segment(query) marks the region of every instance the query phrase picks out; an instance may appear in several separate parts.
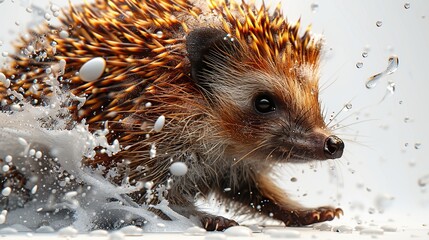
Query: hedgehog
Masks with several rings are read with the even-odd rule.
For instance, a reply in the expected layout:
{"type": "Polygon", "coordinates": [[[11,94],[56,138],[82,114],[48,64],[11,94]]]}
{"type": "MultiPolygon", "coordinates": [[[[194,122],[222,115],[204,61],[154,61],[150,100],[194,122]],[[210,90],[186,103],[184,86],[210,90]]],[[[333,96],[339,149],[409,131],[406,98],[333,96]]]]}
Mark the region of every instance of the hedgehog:
{"type": "MultiPolygon", "coordinates": [[[[311,35],[309,27],[303,34],[299,33],[300,21],[291,25],[282,14],[280,4],[273,10],[266,6],[228,0],[98,0],[92,3],[73,5],[63,10],[59,26],[47,24],[21,38],[17,45],[18,53],[10,56],[13,60],[2,72],[7,79],[0,83],[0,98],[2,111],[9,111],[20,102],[12,96],[11,91],[19,92],[25,101],[37,106],[46,106],[53,91],[49,85],[48,70],[57,72],[57,79],[62,90],[87,99],[84,103],[71,100],[67,107],[72,117],[69,123],[85,121],[93,132],[108,125],[110,142],[118,140],[123,150],[112,156],[100,150],[93,158],[81,159],[84,165],[93,168],[103,166],[106,170],[116,168],[119,174],[110,181],[119,185],[126,176],[130,182],[169,187],[165,192],[148,198],[147,187],[129,195],[138,204],[154,204],[165,198],[174,210],[186,217],[196,216],[206,230],[222,230],[239,224],[234,220],[199,211],[194,202],[195,197],[215,193],[224,204],[237,212],[279,220],[287,226],[302,226],[331,220],[343,214],[342,209],[331,207],[308,208],[292,200],[284,190],[275,183],[270,174],[278,163],[290,164],[341,158],[345,143],[330,131],[324,120],[319,99],[319,64],[323,42],[311,35]],[[96,57],[106,65],[95,79],[86,79],[80,71],[83,65],[96,57]],[[187,166],[187,174],[172,175],[169,168],[176,162],[187,166]]],[[[14,176],[25,178],[16,168],[14,176]]],[[[2,185],[4,180],[13,175],[2,174],[2,185]]]]}

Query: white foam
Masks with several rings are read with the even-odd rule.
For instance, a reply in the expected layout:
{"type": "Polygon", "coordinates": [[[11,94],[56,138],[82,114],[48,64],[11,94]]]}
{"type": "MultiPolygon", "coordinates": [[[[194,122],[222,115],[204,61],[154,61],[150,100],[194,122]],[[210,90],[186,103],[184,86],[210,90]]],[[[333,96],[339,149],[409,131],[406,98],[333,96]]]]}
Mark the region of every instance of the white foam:
{"type": "Polygon", "coordinates": [[[194,227],[191,227],[185,230],[184,233],[185,235],[196,236],[201,236],[205,235],[207,231],[206,230],[202,228],[197,226],[192,226],[194,227]]]}
{"type": "Polygon", "coordinates": [[[225,235],[232,237],[252,237],[252,231],[250,228],[242,226],[234,226],[229,228],[224,231],[225,235]]]}
{"type": "MultiPolygon", "coordinates": [[[[127,224],[123,219],[140,218],[145,220],[144,231],[179,231],[195,225],[197,221],[192,221],[174,212],[168,205],[167,200],[153,207],[163,211],[172,221],[163,220],[148,210],[149,206],[136,204],[127,194],[143,189],[144,184],[139,182],[132,184],[126,181],[118,186],[110,182],[96,170],[82,165],[82,159],[92,159],[96,154],[96,149],[111,157],[121,151],[119,141],[108,142],[107,137],[109,130],[107,121],[103,129],[95,131],[89,131],[88,125],[83,121],[79,123],[75,122],[65,106],[70,103],[71,94],[60,90],[56,78],[53,73],[51,78],[45,81],[51,85],[52,94],[45,100],[50,103],[45,106],[34,106],[24,101],[20,102],[21,107],[18,112],[0,112],[0,156],[4,157],[5,162],[11,163],[29,179],[28,189],[37,200],[26,203],[25,208],[18,208],[8,213],[7,220],[8,224],[19,223],[38,232],[51,232],[57,229],[63,229],[67,235],[66,227],[72,227],[80,232],[86,232],[94,229],[107,227],[120,228],[122,224],[127,224]],[[49,226],[39,227],[46,224],[49,226]],[[22,221],[24,215],[26,220],[22,221]]],[[[11,189],[5,188],[2,193],[12,196],[15,194],[11,189]]],[[[17,92],[9,91],[19,99],[23,99],[17,92]]],[[[4,223],[7,215],[0,215],[4,223]]],[[[156,151],[155,144],[152,149],[155,157],[156,151]]]]}

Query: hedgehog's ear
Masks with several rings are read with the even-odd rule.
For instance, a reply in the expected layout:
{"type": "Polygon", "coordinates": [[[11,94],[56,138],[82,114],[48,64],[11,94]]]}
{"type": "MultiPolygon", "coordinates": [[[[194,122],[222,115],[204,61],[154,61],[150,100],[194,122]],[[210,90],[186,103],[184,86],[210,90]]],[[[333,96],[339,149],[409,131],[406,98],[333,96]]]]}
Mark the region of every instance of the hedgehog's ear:
{"type": "Polygon", "coordinates": [[[225,32],[221,30],[212,28],[198,28],[198,29],[191,31],[186,38],[186,47],[191,65],[191,77],[196,83],[203,87],[208,85],[206,75],[210,73],[214,68],[214,66],[220,63],[223,65],[228,65],[228,61],[236,54],[238,45],[237,41],[225,32]]]}

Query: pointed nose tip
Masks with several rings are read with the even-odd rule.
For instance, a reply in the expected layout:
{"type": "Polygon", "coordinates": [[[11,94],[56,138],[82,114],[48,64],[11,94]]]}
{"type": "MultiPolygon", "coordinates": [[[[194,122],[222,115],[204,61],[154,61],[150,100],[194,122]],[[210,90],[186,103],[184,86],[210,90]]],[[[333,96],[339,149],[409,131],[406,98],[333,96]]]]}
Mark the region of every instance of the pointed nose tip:
{"type": "Polygon", "coordinates": [[[330,135],[332,136],[327,137],[325,141],[324,148],[325,155],[328,159],[332,159],[339,158],[342,156],[344,148],[344,142],[338,137],[334,135],[330,135]]]}

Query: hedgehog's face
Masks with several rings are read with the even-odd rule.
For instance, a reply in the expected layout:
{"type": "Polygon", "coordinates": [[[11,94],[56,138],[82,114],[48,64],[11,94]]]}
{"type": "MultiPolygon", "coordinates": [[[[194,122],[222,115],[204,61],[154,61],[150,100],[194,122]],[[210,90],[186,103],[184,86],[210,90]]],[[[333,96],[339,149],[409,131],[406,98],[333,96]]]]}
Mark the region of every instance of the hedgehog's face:
{"type": "Polygon", "coordinates": [[[237,158],[266,159],[276,161],[301,161],[319,159],[330,159],[342,157],[344,145],[341,139],[329,133],[322,117],[318,96],[318,84],[316,70],[310,65],[290,65],[282,66],[262,60],[256,63],[249,60],[244,56],[230,51],[240,50],[233,41],[225,45],[223,41],[230,41],[223,32],[217,33],[213,30],[204,29],[193,32],[188,39],[188,49],[192,66],[192,76],[202,88],[212,108],[213,122],[218,130],[218,134],[227,144],[227,153],[237,158]],[[195,49],[191,49],[196,41],[201,44],[195,49]],[[203,48],[204,44],[208,44],[209,48],[203,48]],[[223,43],[218,44],[216,38],[223,43]]]}

